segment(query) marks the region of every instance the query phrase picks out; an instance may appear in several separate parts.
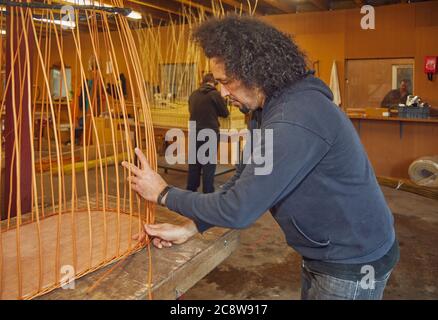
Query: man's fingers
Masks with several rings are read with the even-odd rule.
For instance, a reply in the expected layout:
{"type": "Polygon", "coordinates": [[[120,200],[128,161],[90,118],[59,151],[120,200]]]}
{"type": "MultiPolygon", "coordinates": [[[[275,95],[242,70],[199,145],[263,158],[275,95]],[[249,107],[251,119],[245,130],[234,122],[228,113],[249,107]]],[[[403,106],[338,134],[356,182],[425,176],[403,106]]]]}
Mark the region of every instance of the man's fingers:
{"type": "Polygon", "coordinates": [[[142,151],[138,148],[135,148],[135,152],[139,159],[143,170],[148,169],[150,169],[150,167],[146,158],[142,151]]]}
{"type": "Polygon", "coordinates": [[[131,238],[134,240],[138,240],[138,242],[142,242],[145,238],[146,237],[146,233],[142,232],[138,234],[136,234],[131,238]]]}
{"type": "Polygon", "coordinates": [[[138,176],[141,175],[142,171],[137,167],[135,165],[125,161],[123,161],[122,164],[122,166],[129,170],[133,173],[138,176]]]}
{"type": "Polygon", "coordinates": [[[145,230],[147,234],[148,234],[152,236],[159,236],[160,232],[160,229],[153,225],[149,225],[145,224],[144,227],[145,230]]]}
{"type": "Polygon", "coordinates": [[[169,237],[169,226],[173,226],[172,225],[165,223],[161,223],[163,224],[145,224],[144,227],[145,232],[152,236],[156,236],[161,238],[164,239],[168,240],[167,237],[169,237]]]}
{"type": "Polygon", "coordinates": [[[137,183],[141,180],[139,179],[135,176],[131,176],[126,179],[133,184],[139,184],[137,183]]]}
{"type": "Polygon", "coordinates": [[[166,223],[162,223],[158,224],[146,224],[144,225],[151,229],[158,230],[167,229],[173,226],[172,224],[166,223]]]}
{"type": "Polygon", "coordinates": [[[136,184],[131,184],[131,189],[136,192],[140,194],[141,194],[141,188],[136,184]]]}
{"type": "Polygon", "coordinates": [[[157,248],[161,248],[159,249],[163,248],[163,244],[162,246],[161,241],[159,238],[154,238],[152,241],[155,247],[156,246],[157,248]]]}
{"type": "Polygon", "coordinates": [[[162,245],[165,247],[171,247],[172,246],[172,242],[163,240],[161,240],[162,245]]]}
{"type": "Polygon", "coordinates": [[[161,249],[161,248],[165,247],[166,248],[170,248],[172,246],[172,242],[166,241],[159,238],[153,238],[152,242],[156,247],[161,249]]]}

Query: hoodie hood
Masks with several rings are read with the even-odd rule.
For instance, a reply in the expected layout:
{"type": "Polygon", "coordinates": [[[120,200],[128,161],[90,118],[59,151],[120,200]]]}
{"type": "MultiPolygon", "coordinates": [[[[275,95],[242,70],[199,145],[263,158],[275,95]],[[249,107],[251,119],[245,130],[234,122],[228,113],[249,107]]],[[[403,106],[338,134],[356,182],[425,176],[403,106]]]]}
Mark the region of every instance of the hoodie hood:
{"type": "Polygon", "coordinates": [[[216,88],[208,84],[203,84],[199,89],[199,91],[205,94],[210,92],[216,90],[216,88]]]}
{"type": "Polygon", "coordinates": [[[277,95],[273,96],[266,101],[262,111],[263,117],[272,109],[284,100],[289,98],[294,95],[298,95],[305,92],[309,93],[309,91],[318,92],[325,96],[328,100],[333,101],[333,94],[329,87],[321,80],[317,78],[310,74],[304,78],[298,81],[292,85],[280,91],[277,95]]]}
{"type": "Polygon", "coordinates": [[[293,93],[298,92],[311,90],[315,91],[319,91],[332,101],[333,99],[333,94],[329,87],[321,80],[320,79],[313,76],[314,75],[310,75],[295,83],[290,89],[293,93]]]}
{"type": "Polygon", "coordinates": [[[292,85],[284,89],[279,92],[274,96],[269,97],[265,103],[264,110],[267,105],[275,105],[284,98],[292,94],[307,91],[317,91],[321,93],[325,96],[331,101],[333,101],[333,94],[329,87],[321,80],[317,78],[312,75],[309,75],[304,78],[298,81],[292,85]]]}

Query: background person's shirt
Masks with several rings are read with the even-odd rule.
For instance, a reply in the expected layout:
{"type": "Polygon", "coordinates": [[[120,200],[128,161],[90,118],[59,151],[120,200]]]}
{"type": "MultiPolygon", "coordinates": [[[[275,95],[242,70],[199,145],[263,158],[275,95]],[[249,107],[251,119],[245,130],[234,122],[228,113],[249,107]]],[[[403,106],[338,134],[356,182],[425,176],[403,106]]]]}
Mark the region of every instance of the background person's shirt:
{"type": "Polygon", "coordinates": [[[381,107],[385,107],[390,108],[396,106],[400,104],[405,104],[407,100],[409,93],[401,94],[400,89],[394,89],[387,93],[387,94],[384,98],[381,103],[381,107]]]}
{"type": "Polygon", "coordinates": [[[225,118],[229,116],[229,111],[225,102],[220,93],[213,86],[206,84],[193,92],[189,98],[189,103],[190,121],[196,121],[196,126],[197,130],[206,129],[212,129],[218,132],[219,130],[219,124],[218,117],[223,117],[225,118]]]}

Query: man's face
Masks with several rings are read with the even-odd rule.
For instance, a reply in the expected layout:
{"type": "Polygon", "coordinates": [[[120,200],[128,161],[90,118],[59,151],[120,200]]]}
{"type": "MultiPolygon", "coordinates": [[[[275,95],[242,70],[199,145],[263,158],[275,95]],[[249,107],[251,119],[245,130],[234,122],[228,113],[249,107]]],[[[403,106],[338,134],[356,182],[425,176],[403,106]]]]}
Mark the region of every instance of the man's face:
{"type": "Polygon", "coordinates": [[[265,100],[265,96],[260,89],[257,88],[251,89],[242,84],[241,80],[232,79],[227,76],[225,72],[225,68],[224,64],[221,60],[213,57],[210,61],[211,72],[212,72],[215,78],[221,85],[221,92],[222,96],[230,98],[232,104],[238,107],[244,106],[251,110],[255,110],[260,107],[262,107],[265,100]]]}
{"type": "Polygon", "coordinates": [[[408,85],[406,81],[401,81],[400,86],[400,90],[403,91],[407,91],[408,87],[408,85]]]}

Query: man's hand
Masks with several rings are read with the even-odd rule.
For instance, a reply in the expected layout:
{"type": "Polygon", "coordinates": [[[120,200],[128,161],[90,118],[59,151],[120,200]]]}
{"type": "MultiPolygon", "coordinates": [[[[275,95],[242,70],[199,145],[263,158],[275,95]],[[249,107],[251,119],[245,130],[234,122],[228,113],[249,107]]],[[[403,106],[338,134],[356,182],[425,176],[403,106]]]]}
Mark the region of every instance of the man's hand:
{"type": "Polygon", "coordinates": [[[167,185],[163,178],[157,173],[151,169],[145,156],[140,149],[136,148],[135,152],[139,159],[141,164],[141,170],[133,164],[126,162],[122,162],[122,166],[128,169],[133,175],[128,178],[132,189],[145,199],[152,202],[156,203],[158,197],[160,193],[167,185]]]}
{"type": "Polygon", "coordinates": [[[170,247],[174,244],[181,244],[185,242],[198,232],[195,224],[191,219],[188,222],[182,225],[175,225],[166,223],[162,224],[149,225],[145,224],[144,229],[141,233],[134,236],[134,240],[142,241],[146,238],[146,233],[150,236],[154,237],[152,242],[157,248],[170,247]]]}

